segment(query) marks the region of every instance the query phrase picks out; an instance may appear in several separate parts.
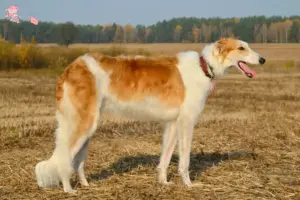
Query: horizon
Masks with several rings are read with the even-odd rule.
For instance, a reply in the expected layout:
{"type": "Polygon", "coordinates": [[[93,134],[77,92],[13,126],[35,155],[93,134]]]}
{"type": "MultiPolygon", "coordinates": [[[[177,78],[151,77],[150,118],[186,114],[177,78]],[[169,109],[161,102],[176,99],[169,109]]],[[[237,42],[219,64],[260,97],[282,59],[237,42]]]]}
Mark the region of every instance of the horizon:
{"type": "MultiPolygon", "coordinates": [[[[192,16],[188,17],[183,16],[181,17],[175,17],[168,19],[163,19],[159,20],[154,23],[149,25],[141,24],[135,24],[134,26],[138,25],[142,25],[147,26],[145,27],[151,26],[163,21],[169,21],[173,19],[187,18],[193,18],[202,19],[200,18],[207,19],[231,19],[235,18],[239,19],[255,17],[264,17],[268,19],[269,18],[275,17],[290,18],[295,17],[300,18],[300,14],[298,15],[292,15],[288,16],[274,15],[270,16],[260,15],[252,15],[240,17],[196,17],[192,16]]],[[[75,25],[92,26],[102,25],[106,25],[110,23],[96,24],[83,24],[75,23],[72,21],[57,22],[51,21],[45,21],[39,20],[39,23],[51,23],[58,24],[62,23],[71,22],[75,25]]],[[[109,24],[115,24],[123,26],[127,24],[121,24],[117,22],[113,22],[109,24]]],[[[29,22],[29,20],[20,19],[20,22],[23,21],[29,22]]],[[[5,20],[9,21],[9,20],[4,18],[0,18],[0,20],[5,20]]],[[[132,23],[131,25],[133,25],[132,23]]]]}
{"type": "Polygon", "coordinates": [[[187,18],[193,17],[198,18],[240,18],[256,16],[264,16],[268,18],[274,16],[288,17],[293,16],[299,16],[300,0],[289,0],[288,4],[279,0],[273,0],[271,7],[269,2],[262,2],[258,0],[244,2],[241,10],[239,0],[227,0],[226,2],[222,0],[215,0],[204,3],[196,0],[191,0],[183,2],[176,2],[176,4],[170,0],[166,0],[163,2],[154,1],[141,3],[136,0],[132,0],[128,2],[106,1],[87,0],[83,2],[73,2],[69,0],[60,1],[56,0],[52,0],[51,2],[34,0],[20,1],[22,0],[1,0],[0,7],[3,11],[3,20],[4,18],[4,10],[13,4],[20,8],[19,12],[20,20],[24,21],[28,21],[30,15],[42,22],[59,23],[70,21],[77,25],[91,25],[112,24],[114,23],[122,25],[129,23],[135,26],[139,24],[147,26],[150,26],[160,21],[186,17],[187,18]]]}

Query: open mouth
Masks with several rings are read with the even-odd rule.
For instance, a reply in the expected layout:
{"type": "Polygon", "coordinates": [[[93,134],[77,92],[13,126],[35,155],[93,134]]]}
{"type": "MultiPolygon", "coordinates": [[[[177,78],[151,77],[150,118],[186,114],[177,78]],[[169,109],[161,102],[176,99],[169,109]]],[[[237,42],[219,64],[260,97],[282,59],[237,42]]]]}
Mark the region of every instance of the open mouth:
{"type": "Polygon", "coordinates": [[[242,61],[238,61],[237,65],[239,68],[247,77],[252,78],[256,76],[256,72],[249,68],[247,64],[245,63],[247,62],[242,61]]]}

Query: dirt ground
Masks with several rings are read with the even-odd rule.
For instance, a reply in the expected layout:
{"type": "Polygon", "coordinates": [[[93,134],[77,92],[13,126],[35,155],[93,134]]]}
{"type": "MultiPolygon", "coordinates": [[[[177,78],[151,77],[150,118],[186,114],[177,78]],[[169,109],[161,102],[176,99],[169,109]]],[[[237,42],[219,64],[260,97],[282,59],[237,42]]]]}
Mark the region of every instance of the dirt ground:
{"type": "Polygon", "coordinates": [[[300,97],[300,75],[299,70],[286,70],[282,72],[264,70],[258,69],[258,76],[254,79],[249,79],[238,73],[229,75],[218,80],[214,94],[209,97],[203,113],[195,129],[192,150],[190,171],[193,182],[201,183],[201,187],[189,189],[183,186],[177,173],[177,166],[178,158],[177,149],[172,159],[168,173],[170,179],[176,183],[171,186],[162,186],[156,182],[156,166],[158,162],[161,148],[162,136],[162,124],[137,122],[103,116],[98,128],[90,143],[85,169],[90,184],[90,188],[82,188],[73,175],[72,184],[77,190],[76,196],[63,193],[62,188],[46,189],[41,189],[37,186],[34,171],[35,163],[49,158],[54,149],[55,111],[55,85],[56,77],[35,75],[23,72],[0,72],[0,199],[48,199],[79,199],[83,200],[102,199],[177,199],[228,199],[232,200],[265,199],[300,199],[300,109],[299,105],[300,97]]]}

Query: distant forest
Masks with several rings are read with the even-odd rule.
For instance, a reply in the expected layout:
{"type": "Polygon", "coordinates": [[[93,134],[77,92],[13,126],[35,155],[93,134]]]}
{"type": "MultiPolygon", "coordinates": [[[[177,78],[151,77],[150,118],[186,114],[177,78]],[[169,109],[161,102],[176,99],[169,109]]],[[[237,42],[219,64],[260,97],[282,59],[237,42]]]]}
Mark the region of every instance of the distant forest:
{"type": "Polygon", "coordinates": [[[122,26],[116,23],[110,24],[94,25],[78,25],[71,22],[61,23],[41,22],[37,25],[33,25],[27,21],[22,21],[18,24],[5,20],[0,20],[0,32],[3,39],[11,41],[15,43],[19,43],[22,37],[25,41],[29,41],[34,37],[35,41],[39,43],[56,43],[68,45],[74,43],[205,43],[214,41],[221,37],[237,37],[248,42],[255,43],[295,43],[300,42],[300,16],[283,17],[279,16],[266,17],[264,16],[251,16],[242,18],[202,18],[188,17],[176,18],[160,21],[150,26],[138,25],[134,26],[130,24],[122,26]]]}

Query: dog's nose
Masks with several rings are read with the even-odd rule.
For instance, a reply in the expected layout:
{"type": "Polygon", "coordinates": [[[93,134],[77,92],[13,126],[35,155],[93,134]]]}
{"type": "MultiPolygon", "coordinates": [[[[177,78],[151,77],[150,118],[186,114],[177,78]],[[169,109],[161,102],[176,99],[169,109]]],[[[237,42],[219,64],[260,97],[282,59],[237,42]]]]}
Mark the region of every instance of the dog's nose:
{"type": "Polygon", "coordinates": [[[260,64],[264,64],[266,60],[262,57],[260,57],[259,62],[260,64]]]}

